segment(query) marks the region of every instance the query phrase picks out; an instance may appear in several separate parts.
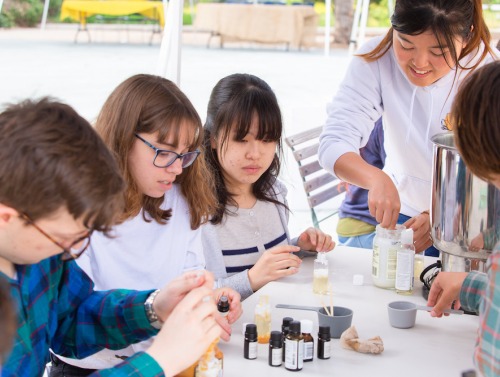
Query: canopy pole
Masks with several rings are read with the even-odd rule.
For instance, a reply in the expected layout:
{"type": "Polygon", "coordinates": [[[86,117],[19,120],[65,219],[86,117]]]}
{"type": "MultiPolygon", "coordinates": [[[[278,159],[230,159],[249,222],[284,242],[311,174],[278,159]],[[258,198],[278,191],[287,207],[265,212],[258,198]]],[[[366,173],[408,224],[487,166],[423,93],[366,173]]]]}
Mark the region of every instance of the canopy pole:
{"type": "Polygon", "coordinates": [[[180,84],[180,72],[181,50],[181,44],[183,20],[183,10],[184,0],[170,0],[167,11],[167,15],[161,44],[157,69],[157,74],[171,80],[179,86],[180,84]]]}
{"type": "Polygon", "coordinates": [[[42,18],[41,25],[41,30],[45,30],[47,19],[49,7],[50,0],[45,0],[44,2],[44,6],[42,18]]]}
{"type": "Polygon", "coordinates": [[[324,40],[325,38],[324,45],[324,55],[328,57],[329,56],[330,48],[331,23],[331,6],[332,8],[331,0],[325,0],[325,25],[324,40]]]}

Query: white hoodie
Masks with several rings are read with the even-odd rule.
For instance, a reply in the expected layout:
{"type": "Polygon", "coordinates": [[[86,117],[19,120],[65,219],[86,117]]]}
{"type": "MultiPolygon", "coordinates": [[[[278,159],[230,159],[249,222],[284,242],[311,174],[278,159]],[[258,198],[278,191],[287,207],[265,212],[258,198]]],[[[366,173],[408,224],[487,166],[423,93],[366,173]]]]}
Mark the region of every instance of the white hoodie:
{"type": "MultiPolygon", "coordinates": [[[[319,159],[322,166],[331,173],[338,158],[348,152],[359,153],[359,149],[366,144],[376,121],[382,116],[384,129],[384,145],[387,155],[384,170],[392,179],[398,190],[401,202],[401,213],[412,217],[430,208],[430,201],[432,170],[432,146],[431,137],[446,130],[443,123],[449,111],[458,86],[469,71],[459,71],[454,83],[455,70],[451,70],[448,74],[430,86],[420,87],[413,85],[408,79],[396,61],[392,46],[378,61],[368,63],[359,57],[355,56],[339,89],[333,100],[327,107],[328,117],[320,138],[319,159]]],[[[367,42],[357,53],[361,54],[373,50],[384,37],[377,37],[367,42]]],[[[476,61],[479,55],[472,54],[462,59],[462,64],[472,59],[469,65],[476,61]]],[[[495,58],[488,56],[481,64],[490,62],[495,58]]]]}

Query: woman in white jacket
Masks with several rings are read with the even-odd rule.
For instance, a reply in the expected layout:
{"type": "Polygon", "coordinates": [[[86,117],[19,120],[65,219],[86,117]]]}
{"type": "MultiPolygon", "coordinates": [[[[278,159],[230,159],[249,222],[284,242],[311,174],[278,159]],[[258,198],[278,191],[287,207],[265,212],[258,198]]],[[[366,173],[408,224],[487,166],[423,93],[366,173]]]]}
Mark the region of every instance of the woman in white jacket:
{"type": "Polygon", "coordinates": [[[320,139],[319,158],[323,167],[345,181],[369,190],[368,201],[370,212],[382,226],[392,228],[399,222],[414,229],[414,243],[418,252],[431,246],[429,211],[432,169],[432,152],[431,137],[447,128],[447,115],[459,84],[467,74],[480,66],[497,58],[497,51],[489,46],[490,34],[482,16],[482,0],[397,0],[394,13],[391,19],[392,27],[384,37],[375,38],[364,45],[353,59],[340,89],[327,109],[328,117],[320,139]],[[383,171],[368,164],[359,155],[359,148],[366,144],[375,123],[382,115],[384,124],[385,148],[387,155],[383,171]]]}

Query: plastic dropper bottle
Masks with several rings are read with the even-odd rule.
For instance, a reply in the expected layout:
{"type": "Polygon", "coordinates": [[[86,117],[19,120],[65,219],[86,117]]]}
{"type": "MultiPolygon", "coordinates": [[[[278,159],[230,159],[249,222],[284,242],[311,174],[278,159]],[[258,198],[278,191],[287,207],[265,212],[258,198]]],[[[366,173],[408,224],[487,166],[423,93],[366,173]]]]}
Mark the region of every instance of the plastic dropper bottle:
{"type": "Polygon", "coordinates": [[[401,232],[401,244],[397,252],[396,275],[395,286],[397,294],[411,295],[413,290],[414,278],[414,266],[415,250],[413,242],[413,229],[406,229],[401,232]]]}
{"type": "Polygon", "coordinates": [[[328,265],[328,261],[326,257],[326,253],[322,252],[318,252],[317,257],[314,262],[313,283],[313,292],[317,294],[328,294],[328,278],[329,272],[328,265]]]}

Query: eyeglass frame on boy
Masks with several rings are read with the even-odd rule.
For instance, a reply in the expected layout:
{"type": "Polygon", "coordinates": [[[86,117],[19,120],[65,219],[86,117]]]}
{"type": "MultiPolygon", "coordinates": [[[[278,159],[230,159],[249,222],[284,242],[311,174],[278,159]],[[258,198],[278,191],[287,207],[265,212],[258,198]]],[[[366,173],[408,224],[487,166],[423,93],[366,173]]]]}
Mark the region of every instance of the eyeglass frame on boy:
{"type": "Polygon", "coordinates": [[[63,252],[61,255],[61,260],[64,261],[76,260],[87,250],[90,244],[90,239],[94,229],[88,231],[85,235],[72,242],[70,246],[66,248],[57,241],[51,236],[38,226],[28,215],[24,213],[20,213],[20,217],[33,227],[48,239],[54,244],[63,250],[63,252]],[[72,247],[84,241],[88,242],[76,253],[71,252],[72,247]]]}
{"type": "Polygon", "coordinates": [[[153,159],[153,164],[155,167],[164,168],[171,166],[177,159],[181,159],[181,165],[183,162],[185,157],[196,153],[196,157],[186,166],[182,165],[182,168],[186,168],[192,165],[196,160],[200,154],[200,150],[196,149],[196,150],[181,154],[177,153],[174,151],[162,149],[157,148],[139,135],[135,133],[134,135],[146,145],[155,151],[155,155],[153,159]],[[158,156],[162,152],[172,153],[175,157],[172,161],[167,164],[163,166],[158,166],[155,162],[158,156]]]}

